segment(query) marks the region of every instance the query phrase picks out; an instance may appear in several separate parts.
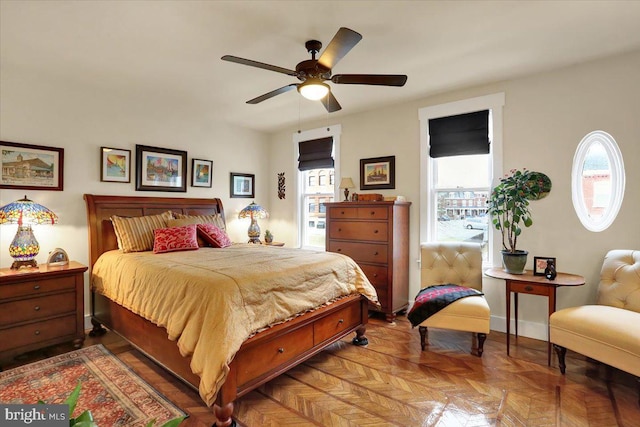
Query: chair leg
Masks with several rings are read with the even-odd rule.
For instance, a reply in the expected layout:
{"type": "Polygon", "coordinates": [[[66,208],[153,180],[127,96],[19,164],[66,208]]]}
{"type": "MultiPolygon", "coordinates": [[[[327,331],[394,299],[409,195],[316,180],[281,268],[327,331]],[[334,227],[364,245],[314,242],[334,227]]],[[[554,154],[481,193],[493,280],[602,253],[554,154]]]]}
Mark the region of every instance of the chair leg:
{"type": "Polygon", "coordinates": [[[564,375],[566,370],[566,368],[565,357],[567,349],[563,347],[556,344],[553,344],[554,349],[556,352],[558,356],[559,367],[562,374],[564,375]]]}
{"type": "Polygon", "coordinates": [[[421,326],[419,326],[419,331],[421,339],[420,344],[421,342],[421,347],[422,351],[424,351],[426,347],[426,341],[428,334],[428,332],[427,327],[421,326]]]}
{"type": "Polygon", "coordinates": [[[477,333],[478,344],[477,355],[478,357],[482,357],[484,344],[485,341],[487,336],[485,333],[477,333]]]}

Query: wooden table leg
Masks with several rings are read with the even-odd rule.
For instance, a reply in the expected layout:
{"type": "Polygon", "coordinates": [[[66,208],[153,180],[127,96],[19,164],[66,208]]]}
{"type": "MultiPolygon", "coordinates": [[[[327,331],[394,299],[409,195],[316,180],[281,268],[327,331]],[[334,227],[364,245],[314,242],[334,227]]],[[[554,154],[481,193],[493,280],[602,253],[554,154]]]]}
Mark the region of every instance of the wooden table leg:
{"type": "Polygon", "coordinates": [[[511,301],[511,296],[510,281],[506,279],[506,287],[505,285],[506,293],[506,339],[507,355],[511,354],[510,353],[510,323],[511,301]]]}
{"type": "MultiPolygon", "coordinates": [[[[548,298],[548,309],[549,317],[555,312],[556,308],[556,293],[557,287],[553,286],[550,290],[548,298]]],[[[550,330],[549,319],[547,319],[547,330],[548,352],[548,366],[551,366],[551,349],[550,334],[550,330]]]]}
{"type": "Polygon", "coordinates": [[[515,317],[515,336],[517,339],[518,335],[518,312],[519,302],[518,300],[519,294],[517,291],[514,295],[514,299],[515,317]]]}

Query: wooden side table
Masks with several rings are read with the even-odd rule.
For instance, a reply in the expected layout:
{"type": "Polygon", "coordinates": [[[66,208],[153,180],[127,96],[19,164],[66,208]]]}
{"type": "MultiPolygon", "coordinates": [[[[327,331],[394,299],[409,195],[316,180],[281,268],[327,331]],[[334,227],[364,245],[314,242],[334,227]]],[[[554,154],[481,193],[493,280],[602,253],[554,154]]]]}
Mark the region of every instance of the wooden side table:
{"type": "Polygon", "coordinates": [[[7,268],[0,269],[0,359],[12,357],[23,353],[63,342],[73,341],[75,347],[80,348],[84,340],[84,273],[88,267],[72,260],[68,265],[51,267],[44,263],[37,268],[14,270],[7,268]]]}
{"type": "MultiPolygon", "coordinates": [[[[532,271],[527,270],[521,275],[507,273],[503,268],[492,268],[485,271],[486,276],[505,280],[506,286],[506,313],[507,355],[509,355],[510,347],[511,293],[514,293],[515,323],[515,336],[518,336],[518,293],[545,296],[548,298],[548,316],[555,312],[556,308],[556,291],[558,287],[565,286],[577,286],[584,285],[585,281],[584,277],[578,275],[563,273],[557,273],[555,280],[549,280],[544,276],[535,276],[532,271]]],[[[551,361],[551,344],[549,340],[549,327],[547,322],[548,364],[550,367],[551,361]]]]}

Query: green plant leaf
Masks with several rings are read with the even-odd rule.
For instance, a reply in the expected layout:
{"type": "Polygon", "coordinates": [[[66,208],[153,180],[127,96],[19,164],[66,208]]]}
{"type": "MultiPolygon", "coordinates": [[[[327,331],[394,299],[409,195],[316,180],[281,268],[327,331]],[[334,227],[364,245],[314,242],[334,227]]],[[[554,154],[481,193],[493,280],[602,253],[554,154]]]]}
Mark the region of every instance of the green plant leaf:
{"type": "Polygon", "coordinates": [[[81,383],[82,382],[78,381],[78,384],[69,396],[65,401],[64,403],[69,405],[69,418],[72,419],[71,417],[73,413],[75,410],[80,393],[81,389],[81,383]]]}
{"type": "Polygon", "coordinates": [[[162,427],[176,427],[187,417],[179,417],[168,421],[161,426],[162,427]]]}

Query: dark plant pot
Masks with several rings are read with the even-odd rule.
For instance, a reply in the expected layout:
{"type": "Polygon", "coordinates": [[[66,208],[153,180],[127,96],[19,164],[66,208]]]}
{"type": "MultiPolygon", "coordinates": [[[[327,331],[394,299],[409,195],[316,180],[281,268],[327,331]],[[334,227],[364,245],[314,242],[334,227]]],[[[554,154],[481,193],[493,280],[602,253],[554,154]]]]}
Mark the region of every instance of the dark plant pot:
{"type": "Polygon", "coordinates": [[[500,252],[502,253],[503,265],[506,272],[512,274],[523,274],[526,264],[527,260],[528,252],[523,250],[517,250],[513,253],[503,250],[500,252]]]}

